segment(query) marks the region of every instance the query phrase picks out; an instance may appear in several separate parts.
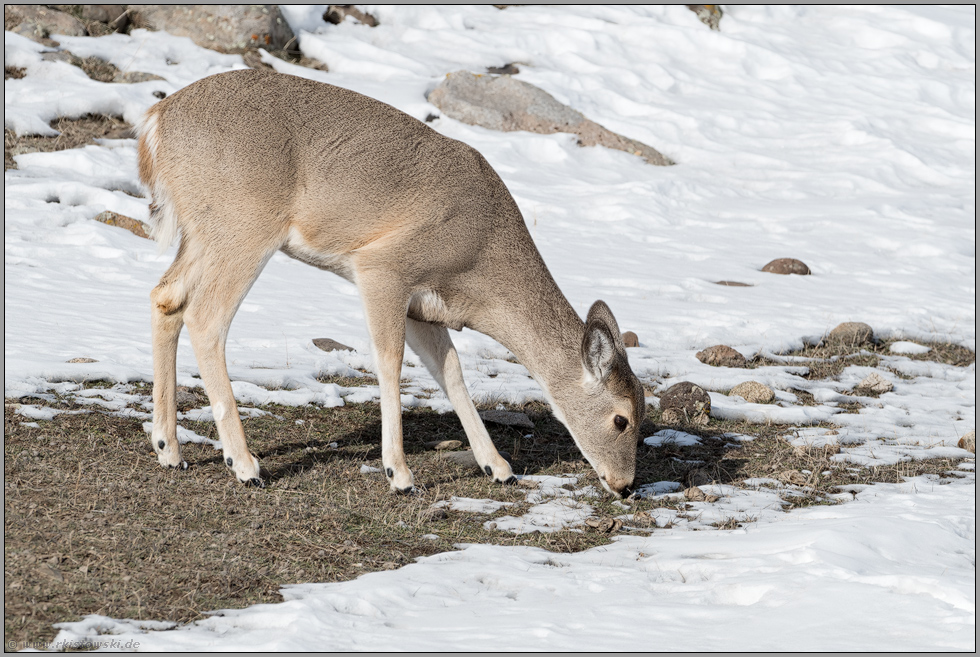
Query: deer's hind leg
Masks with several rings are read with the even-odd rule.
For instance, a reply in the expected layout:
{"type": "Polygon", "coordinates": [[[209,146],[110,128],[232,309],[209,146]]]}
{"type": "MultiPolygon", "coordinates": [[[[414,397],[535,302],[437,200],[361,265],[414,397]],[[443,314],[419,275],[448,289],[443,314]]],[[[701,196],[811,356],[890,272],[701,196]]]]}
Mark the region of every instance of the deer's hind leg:
{"type": "Polygon", "coordinates": [[[151,319],[154,375],[153,388],[153,424],[151,443],[161,465],[165,467],[186,468],[186,463],[182,460],[176,433],[176,358],[180,331],[184,324],[183,317],[187,299],[186,278],[191,268],[186,243],[182,241],[175,260],[151,293],[151,319]]]}
{"type": "Polygon", "coordinates": [[[475,407],[465,384],[458,355],[446,328],[408,318],[407,323],[407,342],[420,358],[446,394],[459,417],[480,468],[497,482],[510,483],[515,480],[510,466],[495,447],[475,407]]]}
{"type": "MultiPolygon", "coordinates": [[[[218,433],[222,443],[224,461],[240,482],[262,486],[257,458],[249,451],[226,367],[225,348],[229,328],[241,302],[273,253],[281,246],[281,241],[271,236],[264,238],[239,234],[223,234],[219,242],[203,243],[192,235],[183,237],[181,246],[187,263],[178,270],[179,275],[153,293],[162,298],[166,294],[183,295],[181,317],[188,329],[203,383],[210,401],[218,433]]],[[[167,418],[176,421],[176,409],[170,391],[174,377],[171,352],[176,353],[176,336],[180,329],[176,322],[157,321],[155,316],[155,328],[159,322],[161,338],[153,340],[167,359],[160,367],[168,367],[159,398],[167,418]]],[[[171,430],[167,423],[163,428],[171,430]]]]}

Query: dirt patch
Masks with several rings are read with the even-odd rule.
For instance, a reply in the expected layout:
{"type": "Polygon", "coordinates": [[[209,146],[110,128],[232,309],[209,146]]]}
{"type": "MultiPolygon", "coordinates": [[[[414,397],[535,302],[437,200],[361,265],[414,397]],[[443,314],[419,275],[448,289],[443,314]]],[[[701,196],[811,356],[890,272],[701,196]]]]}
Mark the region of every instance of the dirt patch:
{"type": "MultiPolygon", "coordinates": [[[[263,407],[273,414],[244,420],[250,447],[262,461],[268,488],[261,490],[238,485],[211,446],[187,444],[182,451],[191,468],[185,471],[161,470],[138,420],[93,413],[59,416],[30,428],[9,406],[4,419],[5,641],[49,641],[56,633],[52,625],[94,613],[123,618],[191,621],[214,609],[280,601],[279,587],[288,583],[346,581],[368,572],[396,568],[419,556],[450,550],[460,542],[539,546],[557,552],[575,552],[608,542],[610,537],[630,530],[614,523],[578,531],[516,535],[484,529],[484,523],[502,515],[521,515],[528,509],[523,486],[499,486],[475,470],[455,464],[425,443],[457,439],[466,448],[466,437],[456,416],[418,408],[403,413],[405,449],[421,492],[410,496],[391,494],[382,474],[360,474],[362,464],[380,468],[380,412],[377,404],[352,404],[335,409],[263,407]],[[515,505],[488,515],[458,512],[432,513],[432,504],[456,496],[514,501],[515,505]]],[[[899,480],[903,476],[954,469],[957,461],[926,461],[869,470],[829,462],[829,453],[798,451],[778,436],[786,427],[711,420],[707,426],[684,429],[702,437],[701,445],[639,446],[637,484],[672,481],[684,484],[696,473],[703,481],[740,485],[744,479],[792,470],[815,473],[787,501],[791,507],[830,503],[826,495],[841,484],[899,480]],[[755,441],[736,444],[722,435],[729,432],[755,435],[755,441]]],[[[510,409],[524,412],[536,424],[533,431],[488,423],[487,428],[497,447],[511,454],[517,474],[575,474],[581,485],[599,486],[598,478],[545,404],[530,403],[510,409]]],[[[684,510],[685,501],[631,500],[630,511],[638,518],[658,506],[684,510]]],[[[608,496],[588,499],[599,519],[615,518],[625,512],[608,496]]],[[[639,432],[645,437],[663,428],[658,411],[652,411],[639,432]]],[[[216,439],[213,423],[182,421],[183,427],[216,439]]],[[[53,405],[66,411],[90,408],[63,399],[53,405]]]]}
{"type": "Polygon", "coordinates": [[[17,136],[11,130],[4,129],[4,160],[5,170],[16,169],[16,163],[11,156],[25,153],[38,152],[52,152],[75,148],[88,144],[95,144],[97,139],[105,138],[116,139],[133,137],[132,126],[119,117],[87,114],[76,119],[60,118],[52,121],[50,125],[62,134],[51,137],[33,135],[17,136]]]}
{"type": "MultiPolygon", "coordinates": [[[[749,361],[748,367],[797,365],[807,367],[809,371],[804,378],[812,380],[837,378],[847,366],[880,367],[882,356],[895,356],[890,351],[890,346],[899,340],[885,340],[858,346],[837,342],[824,343],[818,346],[809,345],[800,350],[779,354],[779,360],[758,356],[749,361]]],[[[922,354],[900,354],[915,361],[930,361],[960,367],[967,367],[975,362],[975,352],[960,345],[938,342],[915,341],[919,344],[930,347],[930,351],[922,354]]],[[[902,379],[911,377],[896,372],[902,379]]]]}

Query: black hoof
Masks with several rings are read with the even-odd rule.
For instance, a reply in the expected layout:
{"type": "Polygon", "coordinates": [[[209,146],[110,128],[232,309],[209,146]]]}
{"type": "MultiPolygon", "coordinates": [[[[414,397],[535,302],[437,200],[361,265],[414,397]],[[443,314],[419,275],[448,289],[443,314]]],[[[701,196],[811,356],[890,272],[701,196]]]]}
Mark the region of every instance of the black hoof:
{"type": "Polygon", "coordinates": [[[507,485],[511,485],[516,484],[518,480],[517,480],[516,476],[512,475],[509,478],[501,483],[507,485]]]}
{"type": "Polygon", "coordinates": [[[180,464],[167,466],[170,470],[185,470],[189,467],[187,461],[182,461],[180,464]]]}
{"type": "Polygon", "coordinates": [[[396,489],[399,494],[408,495],[413,494],[417,491],[414,486],[410,486],[400,489],[396,489]]]}
{"type": "Polygon", "coordinates": [[[246,487],[265,488],[265,482],[261,478],[255,477],[257,478],[252,478],[245,482],[246,487]]]}

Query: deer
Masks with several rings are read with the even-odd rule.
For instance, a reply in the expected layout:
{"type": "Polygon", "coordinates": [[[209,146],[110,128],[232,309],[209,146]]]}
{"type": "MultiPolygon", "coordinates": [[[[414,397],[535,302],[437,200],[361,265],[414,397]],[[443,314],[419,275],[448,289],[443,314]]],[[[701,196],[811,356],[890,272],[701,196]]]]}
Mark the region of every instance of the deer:
{"type": "Polygon", "coordinates": [[[595,301],[583,322],[558,287],[534,243],[518,206],[498,174],[477,150],[380,101],[343,88],[277,72],[244,69],[203,78],[148,108],[138,126],[138,175],[150,197],[151,232],[162,253],[180,236],[175,259],[150,293],[153,366],[153,448],[162,467],[185,468],[176,434],[176,360],[179,332],[186,325],[221,443],[224,462],[241,483],[264,487],[258,458],[249,451],[225,362],[226,335],[241,302],[276,251],[355,283],[362,301],[379,387],[383,470],[393,492],[416,491],[403,448],[400,376],[406,341],[438,383],[456,411],[479,467],[497,483],[514,483],[513,466],[498,453],[471,398],[448,330],[466,327],[490,336],[510,351],[539,384],[552,410],[612,496],[629,496],[634,482],[639,426],[645,415],[644,389],[630,367],[618,324],[606,302],[595,301]]]}

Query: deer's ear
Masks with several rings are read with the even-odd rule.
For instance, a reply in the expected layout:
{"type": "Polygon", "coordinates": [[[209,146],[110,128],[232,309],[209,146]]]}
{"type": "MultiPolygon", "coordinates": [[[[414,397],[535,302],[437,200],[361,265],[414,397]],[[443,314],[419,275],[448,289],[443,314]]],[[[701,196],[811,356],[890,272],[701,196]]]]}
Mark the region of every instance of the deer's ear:
{"type": "Polygon", "coordinates": [[[591,307],[587,315],[586,324],[589,325],[600,321],[608,330],[612,337],[617,350],[622,351],[625,355],[625,347],[618,324],[611,310],[605,302],[601,300],[597,300],[591,307]]]}
{"type": "Polygon", "coordinates": [[[607,324],[601,319],[593,318],[587,322],[582,344],[581,351],[583,366],[588,374],[597,381],[603,381],[608,377],[617,354],[615,335],[607,324]]]}

